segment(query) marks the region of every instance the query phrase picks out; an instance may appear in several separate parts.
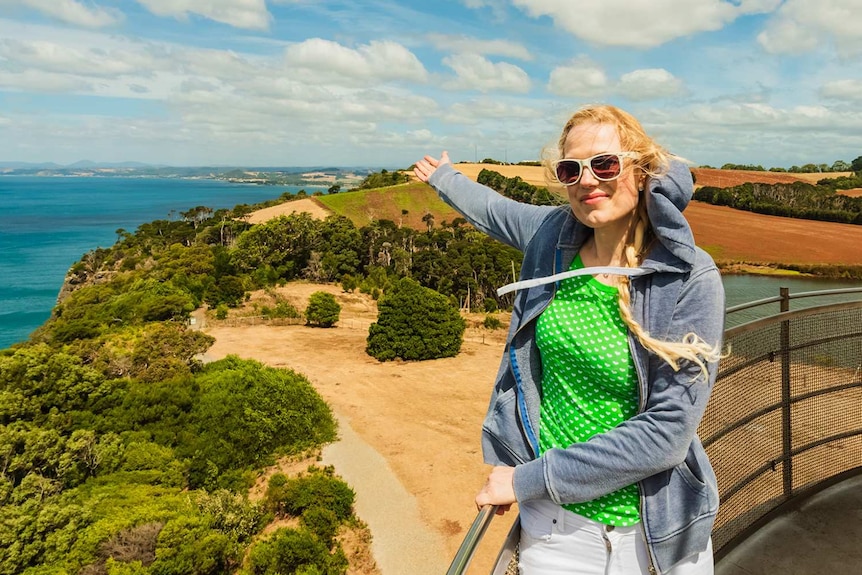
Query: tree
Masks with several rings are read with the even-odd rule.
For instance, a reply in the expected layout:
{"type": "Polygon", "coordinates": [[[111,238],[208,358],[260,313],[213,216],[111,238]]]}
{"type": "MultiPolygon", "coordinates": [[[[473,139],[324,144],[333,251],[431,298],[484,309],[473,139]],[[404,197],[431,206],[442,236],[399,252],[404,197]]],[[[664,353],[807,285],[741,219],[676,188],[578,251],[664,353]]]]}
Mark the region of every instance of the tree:
{"type": "Polygon", "coordinates": [[[856,158],[851,162],[851,167],[852,171],[857,172],[862,172],[862,156],[860,156],[856,158]]]}
{"type": "Polygon", "coordinates": [[[378,302],[378,320],[369,327],[366,352],[380,361],[385,361],[400,358],[406,360],[421,360],[455,356],[460,350],[465,324],[457,309],[451,305],[447,298],[409,278],[402,278],[378,302]]]}
{"type": "Polygon", "coordinates": [[[434,215],[429,212],[422,216],[422,221],[426,224],[429,234],[433,228],[434,224],[434,215]]]}
{"type": "Polygon", "coordinates": [[[308,305],[305,312],[307,325],[316,325],[320,327],[331,327],[338,322],[341,308],[333,295],[323,291],[319,291],[311,294],[308,305]]]}

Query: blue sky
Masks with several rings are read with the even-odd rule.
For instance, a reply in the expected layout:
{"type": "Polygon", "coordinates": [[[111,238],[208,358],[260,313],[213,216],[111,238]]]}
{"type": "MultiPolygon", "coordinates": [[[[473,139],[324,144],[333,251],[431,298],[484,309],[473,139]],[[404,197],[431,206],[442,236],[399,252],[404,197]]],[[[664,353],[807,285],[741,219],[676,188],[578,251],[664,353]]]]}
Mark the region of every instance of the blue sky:
{"type": "Polygon", "coordinates": [[[512,162],[539,158],[543,148],[553,143],[569,114],[583,104],[608,101],[634,113],[662,144],[696,164],[755,163],[766,167],[851,161],[862,154],[862,8],[860,0],[459,0],[394,2],[383,0],[0,0],[0,161],[107,162],[135,161],[179,165],[301,166],[407,166],[424,154],[447,149],[455,161],[489,157],[512,162]]]}

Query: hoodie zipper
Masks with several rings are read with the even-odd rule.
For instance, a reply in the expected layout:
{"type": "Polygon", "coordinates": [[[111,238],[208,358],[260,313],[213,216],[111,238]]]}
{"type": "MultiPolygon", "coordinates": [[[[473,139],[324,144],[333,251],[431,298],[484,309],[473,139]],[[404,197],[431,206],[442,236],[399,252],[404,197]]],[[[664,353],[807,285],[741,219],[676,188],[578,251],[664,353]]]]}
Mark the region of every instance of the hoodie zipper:
{"type": "MultiPolygon", "coordinates": [[[[646,391],[644,381],[646,381],[643,375],[641,365],[637,358],[635,347],[633,340],[633,336],[629,333],[628,338],[629,348],[635,368],[638,381],[637,387],[639,398],[638,413],[642,413],[646,407],[646,391]]],[[[639,488],[640,508],[642,528],[641,533],[643,538],[648,560],[648,570],[651,575],[656,575],[657,571],[655,565],[653,554],[646,536],[646,520],[644,490],[643,481],[638,482],[639,488]]]]}
{"type": "MultiPolygon", "coordinates": [[[[517,402],[520,419],[523,427],[534,458],[538,457],[540,449],[538,439],[529,418],[523,390],[523,384],[519,367],[515,356],[514,349],[510,346],[508,352],[510,365],[515,379],[517,390],[517,402]]],[[[520,326],[513,335],[510,341],[514,341],[522,329],[536,319],[550,304],[554,298],[559,284],[555,281],[550,297],[543,307],[535,312],[530,318],[522,322],[520,326]]],[[[555,272],[559,272],[561,268],[561,251],[559,247],[555,251],[555,259],[554,266],[555,272]]]]}

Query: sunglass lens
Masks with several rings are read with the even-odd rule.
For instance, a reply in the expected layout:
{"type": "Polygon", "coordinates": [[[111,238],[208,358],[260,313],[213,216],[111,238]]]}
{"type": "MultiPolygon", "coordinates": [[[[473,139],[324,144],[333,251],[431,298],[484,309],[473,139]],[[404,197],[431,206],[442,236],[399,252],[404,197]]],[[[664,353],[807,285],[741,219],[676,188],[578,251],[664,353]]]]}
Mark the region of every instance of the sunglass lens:
{"type": "Polygon", "coordinates": [[[581,167],[579,163],[575,161],[560,161],[556,167],[556,174],[560,182],[564,184],[568,184],[576,182],[579,179],[581,167]]]}
{"type": "Polygon", "coordinates": [[[591,170],[598,179],[607,180],[615,178],[620,175],[621,169],[620,158],[616,155],[607,154],[605,155],[596,156],[590,163],[591,170]]]}

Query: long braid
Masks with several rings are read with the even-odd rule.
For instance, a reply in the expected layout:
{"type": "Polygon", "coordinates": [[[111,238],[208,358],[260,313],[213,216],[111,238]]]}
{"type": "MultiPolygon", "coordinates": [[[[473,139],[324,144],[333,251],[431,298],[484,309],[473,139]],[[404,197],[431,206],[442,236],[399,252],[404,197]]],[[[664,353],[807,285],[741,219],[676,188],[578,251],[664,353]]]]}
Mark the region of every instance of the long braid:
{"type": "MultiPolygon", "coordinates": [[[[646,349],[656,354],[669,364],[676,371],[680,370],[679,360],[684,359],[697,364],[705,380],[708,376],[707,362],[720,358],[720,351],[710,345],[692,332],[685,335],[681,342],[666,342],[652,337],[634,318],[631,310],[630,279],[623,275],[618,285],[620,314],[626,325],[646,349]]],[[[639,201],[636,218],[624,250],[624,266],[638,268],[651,242],[646,239],[652,235],[644,201],[639,201]]]]}

